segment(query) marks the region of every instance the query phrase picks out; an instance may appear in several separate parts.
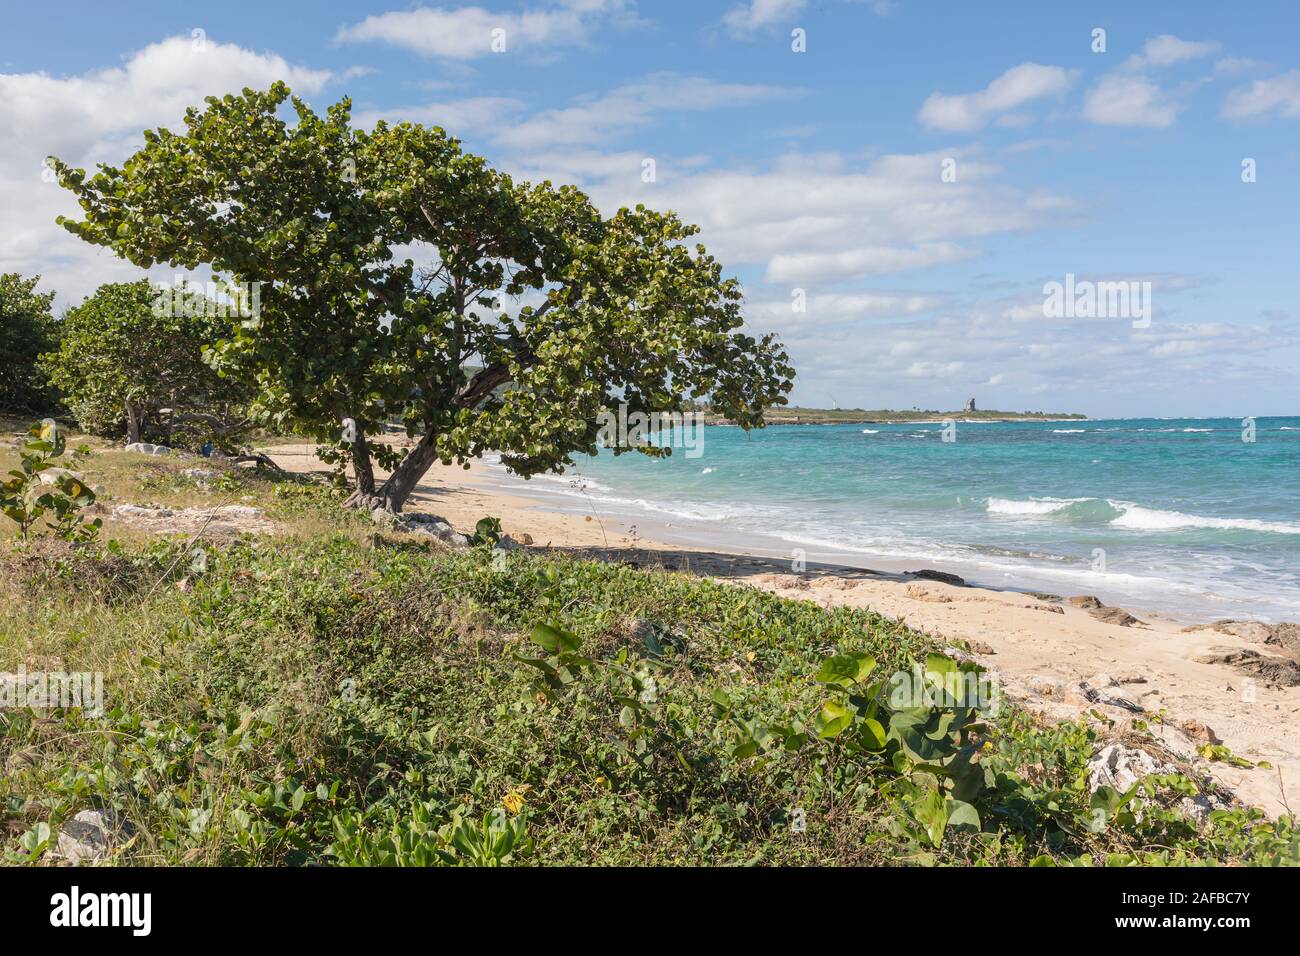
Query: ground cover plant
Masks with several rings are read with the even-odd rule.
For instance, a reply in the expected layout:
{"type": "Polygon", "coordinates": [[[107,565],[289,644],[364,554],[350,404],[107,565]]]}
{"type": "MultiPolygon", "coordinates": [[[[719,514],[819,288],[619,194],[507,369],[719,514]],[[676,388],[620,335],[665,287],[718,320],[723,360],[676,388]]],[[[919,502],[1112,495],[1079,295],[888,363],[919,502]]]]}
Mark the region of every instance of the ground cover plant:
{"type": "MultiPolygon", "coordinates": [[[[205,560],[195,563],[186,537],[72,542],[51,535],[5,541],[0,562],[0,671],[53,669],[104,673],[105,710],[0,709],[4,859],[11,863],[55,864],[58,829],[80,809],[113,809],[125,823],[110,862],[157,864],[982,864],[1295,863],[1300,841],[1291,823],[1245,809],[1217,811],[1198,824],[1181,804],[1202,785],[1181,773],[1147,778],[1127,794],[1088,787],[1086,764],[1108,731],[1100,722],[1048,724],[1003,701],[994,714],[951,697],[951,678],[974,673],[923,635],[873,613],[781,599],[743,586],[548,554],[493,550],[491,534],[463,551],[444,550],[412,536],[380,534],[327,486],[248,472],[231,477],[237,496],[267,507],[281,533],[199,544],[205,560]]],[[[178,463],[148,462],[149,494],[195,496],[178,463]]],[[[118,452],[94,453],[82,465],[88,480],[119,467],[118,452]]]]}

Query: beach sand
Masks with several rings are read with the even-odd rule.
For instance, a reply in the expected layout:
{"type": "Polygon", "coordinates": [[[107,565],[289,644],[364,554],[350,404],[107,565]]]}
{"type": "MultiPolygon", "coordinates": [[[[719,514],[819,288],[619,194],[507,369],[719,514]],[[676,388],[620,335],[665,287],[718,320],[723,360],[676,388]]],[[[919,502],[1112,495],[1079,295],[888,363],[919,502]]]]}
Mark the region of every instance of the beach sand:
{"type": "MultiPolygon", "coordinates": [[[[1300,797],[1300,687],[1280,687],[1225,662],[1205,663],[1203,658],[1258,654],[1265,658],[1299,659],[1294,650],[1264,643],[1266,628],[1194,626],[1164,615],[1139,612],[1139,622],[1126,626],[1098,619],[1085,608],[1024,593],[954,585],[894,571],[876,572],[810,563],[803,573],[791,573],[791,560],[738,553],[720,528],[716,547],[672,544],[654,537],[672,527],[575,511],[585,505],[581,498],[568,499],[574,511],[559,512],[554,497],[538,498],[533,485],[477,462],[467,469],[434,465],[405,508],[444,516],[459,530],[470,531],[485,514],[500,517],[503,530],[517,539],[530,536],[530,547],[726,580],[825,606],[867,607],[948,643],[961,640],[999,678],[1004,692],[1027,708],[1056,719],[1094,711],[1113,721],[1118,734],[1135,719],[1144,720],[1169,751],[1189,757],[1205,744],[1222,742],[1235,754],[1272,767],[1238,768],[1218,760],[1200,765],[1245,801],[1275,814],[1289,811],[1288,799],[1300,797]],[[1089,699],[1088,687],[1105,697],[1126,699],[1144,708],[1145,715],[1089,699]]],[[[322,471],[309,446],[281,446],[265,450],[284,468],[296,471],[322,471]]]]}

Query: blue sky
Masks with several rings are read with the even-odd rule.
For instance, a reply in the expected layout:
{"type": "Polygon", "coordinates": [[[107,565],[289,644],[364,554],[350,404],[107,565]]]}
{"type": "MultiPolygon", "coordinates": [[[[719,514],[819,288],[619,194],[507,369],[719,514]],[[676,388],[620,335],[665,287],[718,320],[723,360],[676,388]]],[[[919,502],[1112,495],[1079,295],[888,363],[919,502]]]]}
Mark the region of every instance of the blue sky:
{"type": "Polygon", "coordinates": [[[134,271],[102,250],[86,249],[52,223],[74,206],[40,171],[48,153],[82,165],[125,159],[146,127],[170,125],[203,96],[284,78],[318,108],[350,95],[359,124],[382,117],[440,124],[512,174],[579,183],[607,212],[632,201],[672,209],[703,226],[703,239],[745,286],[751,327],[780,333],[800,369],[794,400],[815,405],[952,408],[973,395],[983,408],[1082,410],[1094,415],[1265,415],[1297,412],[1296,222],[1300,191],[1300,11],[1288,3],[998,4],[768,0],[704,2],[592,0],[418,4],[341,2],[179,4],[171,1],[11,8],[0,44],[0,271],[40,272],[63,306],[134,271]],[[1067,275],[1152,284],[1151,327],[1136,329],[1126,318],[1048,319],[1042,313],[1043,285],[1067,275]],[[1246,158],[1255,160],[1256,182],[1241,181],[1246,158]],[[491,50],[493,29],[504,30],[505,52],[491,50]],[[805,31],[806,52],[791,50],[795,29],[805,31]],[[793,290],[803,290],[807,311],[792,311],[793,290]],[[1105,52],[1093,52],[1095,28],[1105,29],[1105,52]],[[952,160],[957,180],[943,181],[944,160],[952,160]],[[654,161],[654,181],[642,181],[647,158],[654,161]]]}

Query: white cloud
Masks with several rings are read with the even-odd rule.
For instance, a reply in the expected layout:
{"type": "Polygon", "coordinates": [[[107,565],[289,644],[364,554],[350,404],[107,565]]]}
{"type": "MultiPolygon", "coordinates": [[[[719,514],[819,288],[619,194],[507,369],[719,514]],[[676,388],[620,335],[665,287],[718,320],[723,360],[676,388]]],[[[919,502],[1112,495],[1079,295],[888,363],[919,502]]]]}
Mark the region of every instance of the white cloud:
{"type": "Polygon", "coordinates": [[[546,110],[522,122],[500,130],[493,139],[508,148],[533,149],[544,146],[586,144],[603,141],[649,123],[656,113],[671,111],[696,111],[743,105],[794,95],[792,91],[758,84],[720,83],[709,79],[671,74],[655,74],[638,83],[622,86],[589,101],[565,108],[546,110]]]}
{"type": "Polygon", "coordinates": [[[1274,77],[1255,81],[1249,85],[1230,91],[1225,99],[1221,112],[1222,117],[1235,120],[1258,119],[1273,115],[1285,118],[1294,118],[1300,116],[1300,70],[1293,70],[1274,77]]]}
{"type": "Polygon", "coordinates": [[[732,8],[724,15],[723,22],[734,35],[748,35],[768,27],[783,24],[806,7],[808,0],[748,0],[732,8]]]}
{"type": "Polygon", "coordinates": [[[54,224],[56,215],[77,215],[79,208],[70,194],[42,175],[45,156],[54,155],[76,166],[90,167],[97,161],[118,162],[143,143],[142,130],[164,124],[178,129],[186,106],[202,106],[203,97],[236,92],[245,87],[264,88],[284,79],[298,94],[317,93],[332,77],[330,72],[291,65],[280,56],[207,40],[199,46],[189,37],[174,37],[150,45],[128,57],[123,66],[58,77],[46,73],[0,74],[0,208],[5,209],[6,228],[0,234],[0,272],[43,273],[43,288],[58,289],[62,306],[90,292],[100,283],[137,277],[140,272],[105,249],[88,246],[54,224]]]}
{"type": "Polygon", "coordinates": [[[812,324],[823,327],[843,322],[861,323],[866,320],[920,315],[940,308],[948,301],[946,296],[912,292],[874,291],[852,291],[806,294],[803,311],[794,311],[794,297],[749,299],[745,304],[745,313],[748,326],[755,330],[787,329],[796,325],[812,324]]]}
{"type": "Polygon", "coordinates": [[[1219,48],[1219,44],[1214,42],[1187,41],[1172,35],[1165,34],[1150,38],[1145,44],[1142,53],[1130,58],[1129,65],[1133,68],[1156,67],[1165,67],[1211,55],[1219,48]]]}
{"type": "Polygon", "coordinates": [[[1087,96],[1084,107],[1084,117],[1094,123],[1105,125],[1136,126],[1163,128],[1173,125],[1180,108],[1169,100],[1159,86],[1145,76],[1114,73],[1103,77],[1087,96]]]}
{"type": "Polygon", "coordinates": [[[504,97],[475,97],[466,99],[379,110],[366,110],[355,112],[353,119],[354,126],[368,129],[381,119],[393,123],[408,121],[429,126],[439,126],[454,136],[501,129],[526,109],[522,100],[504,97]]]}
{"type": "MultiPolygon", "coordinates": [[[[979,253],[967,240],[1055,225],[1074,208],[1071,202],[1058,196],[1023,191],[998,181],[998,168],[958,154],[958,182],[941,182],[942,153],[887,155],[865,163],[832,154],[787,156],[767,169],[686,169],[670,157],[659,157],[657,183],[642,183],[636,154],[625,154],[605,172],[592,176],[565,165],[563,155],[519,158],[510,168],[525,178],[580,182],[606,212],[639,202],[661,209],[670,208],[703,229],[703,241],[730,269],[750,264],[763,268],[765,280],[797,286],[832,283],[961,260],[979,253]]],[[[581,153],[577,159],[591,169],[591,156],[581,153]]]]}
{"type": "MultiPolygon", "coordinates": [[[[723,24],[731,35],[742,38],[750,38],[760,31],[778,27],[795,26],[791,19],[808,7],[808,0],[743,0],[724,13],[723,24]]],[[[887,16],[893,5],[889,0],[870,0],[867,4],[874,13],[882,17],[887,16]]],[[[865,0],[847,0],[853,3],[863,3],[865,0]]]]}
{"type": "Polygon", "coordinates": [[[357,24],[340,28],[335,37],[336,42],[382,42],[427,56],[456,60],[469,60],[493,54],[493,37],[504,36],[506,51],[540,52],[544,49],[584,45],[597,24],[604,19],[622,23],[632,22],[625,0],[559,0],[554,3],[517,13],[498,13],[475,6],[448,8],[434,7],[372,15],[357,24]]]}
{"type": "Polygon", "coordinates": [[[1084,117],[1093,123],[1104,125],[1167,128],[1175,122],[1183,107],[1148,75],[1150,70],[1168,67],[1211,55],[1220,47],[1216,42],[1184,40],[1172,35],[1165,34],[1148,39],[1141,53],[1129,57],[1120,68],[1102,77],[1086,96],[1083,113],[1084,117]]]}
{"type": "Polygon", "coordinates": [[[1073,75],[1063,68],[1032,63],[1024,63],[1010,69],[992,81],[984,90],[971,93],[951,95],[935,92],[926,99],[917,118],[928,127],[951,132],[970,132],[982,128],[995,116],[1015,109],[1034,100],[1063,94],[1072,83],[1073,75]]]}

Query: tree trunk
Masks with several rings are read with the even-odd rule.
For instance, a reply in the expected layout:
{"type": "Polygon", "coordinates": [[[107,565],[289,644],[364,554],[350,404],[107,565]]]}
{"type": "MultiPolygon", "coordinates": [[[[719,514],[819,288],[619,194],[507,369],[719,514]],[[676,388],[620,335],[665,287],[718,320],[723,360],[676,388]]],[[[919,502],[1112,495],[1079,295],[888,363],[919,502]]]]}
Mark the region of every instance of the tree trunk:
{"type": "Polygon", "coordinates": [[[376,489],[372,474],[369,490],[365,490],[359,480],[357,489],[345,500],[344,506],[371,511],[380,508],[399,514],[415,487],[436,459],[434,435],[426,434],[411,450],[383,484],[376,489]]]}
{"type": "Polygon", "coordinates": [[[377,498],[373,466],[367,442],[363,434],[358,431],[353,442],[351,454],[355,479],[355,488],[344,502],[345,506],[368,510],[383,506],[382,502],[377,498]]]}
{"type": "Polygon", "coordinates": [[[427,433],[410,451],[395,470],[384,483],[379,492],[387,509],[395,513],[399,513],[415,487],[436,459],[435,436],[427,433]]]}
{"type": "Polygon", "coordinates": [[[141,409],[132,401],[128,400],[125,404],[127,435],[127,444],[140,442],[143,422],[143,415],[141,409]]]}

